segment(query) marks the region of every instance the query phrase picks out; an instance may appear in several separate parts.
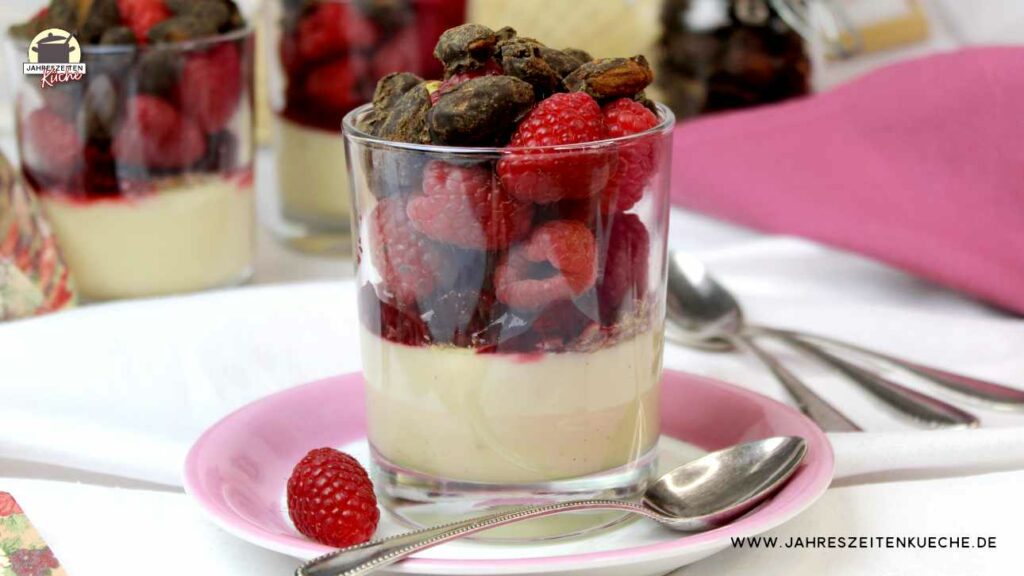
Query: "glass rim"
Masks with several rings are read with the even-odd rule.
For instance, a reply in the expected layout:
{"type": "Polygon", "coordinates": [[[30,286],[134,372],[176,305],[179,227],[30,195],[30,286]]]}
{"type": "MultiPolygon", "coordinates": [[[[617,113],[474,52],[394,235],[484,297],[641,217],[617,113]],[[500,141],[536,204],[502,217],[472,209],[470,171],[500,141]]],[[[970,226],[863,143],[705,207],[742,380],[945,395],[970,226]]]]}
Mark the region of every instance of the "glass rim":
{"type": "MultiPolygon", "coordinates": [[[[186,51],[226,42],[237,40],[255,35],[255,26],[247,19],[244,27],[231,31],[189,40],[141,46],[137,44],[89,44],[79,43],[82,55],[96,55],[125,54],[148,51],[186,51]]],[[[26,48],[31,44],[31,40],[26,41],[22,38],[11,35],[10,28],[4,32],[4,38],[11,44],[26,48]]]]}
{"type": "Polygon", "coordinates": [[[524,150],[552,152],[580,152],[600,148],[616,146],[656,134],[668,132],[674,127],[675,117],[671,109],[659,102],[654,102],[659,118],[658,124],[651,128],[642,132],[613,138],[570,144],[560,144],[532,147],[500,147],[462,146],[423,144],[388,140],[365,133],[355,126],[358,117],[372,108],[372,103],[366,103],[352,110],[343,117],[342,130],[346,141],[352,141],[367,145],[437,154],[464,155],[471,154],[506,155],[511,152],[524,150]]]}

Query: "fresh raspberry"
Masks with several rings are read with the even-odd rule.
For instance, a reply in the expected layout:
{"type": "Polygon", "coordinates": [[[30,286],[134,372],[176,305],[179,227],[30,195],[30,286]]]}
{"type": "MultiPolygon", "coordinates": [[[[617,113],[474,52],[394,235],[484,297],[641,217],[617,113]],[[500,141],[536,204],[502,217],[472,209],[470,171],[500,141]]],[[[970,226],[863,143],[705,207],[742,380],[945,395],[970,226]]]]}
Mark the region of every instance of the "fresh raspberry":
{"type": "Polygon", "coordinates": [[[287,499],[289,515],[299,532],[323,544],[339,548],[360,544],[369,540],[375,532],[379,519],[379,513],[372,483],[366,471],[352,456],[331,448],[320,448],[311,451],[296,465],[287,483],[287,499]]]}
{"type": "Polygon", "coordinates": [[[587,198],[601,191],[606,185],[614,167],[615,155],[607,150],[560,152],[539,149],[535,147],[575,144],[600,140],[606,137],[603,117],[599,107],[592,97],[582,92],[556,94],[539,103],[518,126],[511,139],[506,157],[499,161],[497,170],[504,186],[515,197],[525,202],[548,203],[559,200],[587,198]]]}
{"type": "Polygon", "coordinates": [[[23,146],[22,152],[26,166],[39,173],[54,178],[64,179],[70,176],[78,169],[83,150],[83,143],[74,125],[46,108],[41,108],[32,112],[21,126],[23,146]]]}
{"type": "Polygon", "coordinates": [[[593,286],[597,276],[596,243],[593,233],[583,224],[575,221],[562,220],[547,222],[536,228],[522,245],[513,249],[495,271],[495,283],[497,298],[515,309],[536,310],[552,302],[574,298],[593,286]]]}
{"type": "Polygon", "coordinates": [[[402,197],[391,197],[379,201],[369,216],[369,241],[372,261],[382,278],[385,296],[393,298],[400,304],[413,303],[428,296],[434,291],[443,263],[442,254],[428,239],[416,231],[406,214],[406,205],[402,197]]]}
{"type": "Polygon", "coordinates": [[[183,68],[179,85],[180,101],[183,112],[193,118],[206,133],[216,132],[224,128],[236,111],[240,102],[243,88],[241,59],[237,47],[231,44],[222,44],[202,53],[189,56],[183,68]]]}
{"type": "Polygon", "coordinates": [[[526,236],[530,228],[533,211],[532,205],[521,203],[509,197],[495,180],[490,169],[483,166],[464,167],[436,161],[427,164],[424,173],[423,194],[409,200],[408,216],[417,230],[434,239],[464,248],[493,250],[500,249],[526,236]]]}
{"type": "Polygon", "coordinates": [[[452,90],[459,85],[471,79],[486,76],[501,75],[505,74],[503,68],[495,60],[491,59],[482,67],[454,74],[442,82],[436,91],[431,93],[431,98],[432,104],[436,104],[442,95],[452,90]]]}
{"type": "Polygon", "coordinates": [[[187,167],[202,158],[206,150],[206,142],[201,130],[195,122],[183,116],[170,104],[158,97],[147,95],[137,95],[129,101],[121,127],[114,139],[113,152],[119,163],[137,166],[144,166],[161,169],[177,169],[187,167]]]}
{"type": "MultiPolygon", "coordinates": [[[[618,150],[618,160],[615,171],[601,195],[602,201],[602,212],[609,213],[626,211],[642,198],[644,188],[655,171],[657,156],[656,143],[651,139],[645,138],[640,140],[622,144],[618,150]]],[[[656,126],[658,122],[657,116],[640,103],[630,99],[622,98],[606,105],[603,110],[605,124],[609,138],[617,138],[644,132],[656,126]]]]}
{"type": "Polygon", "coordinates": [[[597,290],[602,319],[606,324],[615,321],[619,311],[628,303],[643,299],[647,293],[650,245],[649,232],[636,214],[616,214],[602,242],[605,247],[605,252],[597,285],[597,290]]]}
{"type": "Polygon", "coordinates": [[[359,92],[359,80],[365,75],[366,61],[359,57],[334,60],[327,64],[317,67],[310,71],[306,78],[304,86],[306,94],[310,99],[320,106],[346,110],[350,109],[362,101],[359,92]]]}
{"type": "Polygon", "coordinates": [[[52,570],[58,568],[60,564],[49,547],[43,548],[31,549],[22,549],[14,550],[9,556],[10,562],[10,566],[16,576],[49,576],[52,570]]]}
{"type": "Polygon", "coordinates": [[[314,60],[333,55],[343,55],[351,50],[371,48],[376,41],[377,32],[374,26],[349,4],[340,2],[325,2],[315,4],[310,13],[301,19],[297,28],[297,44],[298,54],[305,60],[314,60]]]}
{"type": "Polygon", "coordinates": [[[167,7],[163,0],[116,0],[123,24],[131,29],[139,44],[146,44],[149,30],[155,25],[171,17],[172,13],[167,7]]]}

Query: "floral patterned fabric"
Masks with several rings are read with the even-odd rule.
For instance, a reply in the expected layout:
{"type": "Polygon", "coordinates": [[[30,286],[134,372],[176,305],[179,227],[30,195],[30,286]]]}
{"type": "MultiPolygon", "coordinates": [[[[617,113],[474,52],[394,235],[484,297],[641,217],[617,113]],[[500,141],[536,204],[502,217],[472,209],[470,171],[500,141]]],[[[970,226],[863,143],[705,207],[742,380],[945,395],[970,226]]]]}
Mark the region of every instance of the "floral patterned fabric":
{"type": "Polygon", "coordinates": [[[20,183],[8,161],[0,153],[0,321],[29,316],[57,310],[75,304],[75,293],[67,268],[58,250],[55,237],[44,219],[38,203],[20,183]]]}
{"type": "Polygon", "coordinates": [[[66,573],[50,549],[29,521],[17,503],[9,493],[0,492],[0,576],[66,576],[66,573]]]}

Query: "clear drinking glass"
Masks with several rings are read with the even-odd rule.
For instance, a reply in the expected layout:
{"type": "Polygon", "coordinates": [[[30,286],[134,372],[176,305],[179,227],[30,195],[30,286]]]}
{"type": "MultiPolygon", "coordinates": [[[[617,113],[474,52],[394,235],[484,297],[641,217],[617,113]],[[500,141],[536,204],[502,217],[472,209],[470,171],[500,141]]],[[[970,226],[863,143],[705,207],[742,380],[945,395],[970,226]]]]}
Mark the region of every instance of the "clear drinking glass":
{"type": "MultiPolygon", "coordinates": [[[[659,125],[645,133],[604,141],[544,148],[458,148],[385,141],[360,132],[356,125],[369,106],[355,110],[345,118],[346,149],[358,228],[357,253],[363,365],[366,382],[368,430],[376,488],[386,506],[414,524],[432,523],[499,504],[544,502],[582,497],[632,498],[640,494],[655,467],[665,306],[665,269],[672,112],[658,104],[659,125]],[[502,175],[525,174],[518,185],[562,187],[576,197],[544,203],[522,203],[507,192],[515,184],[502,175]],[[445,204],[443,211],[431,196],[440,188],[476,191],[460,205],[445,204]],[[631,162],[636,176],[609,195],[606,190],[619,162],[631,162]]],[[[529,537],[564,535],[593,525],[563,521],[529,537]]]]}
{"type": "Polygon", "coordinates": [[[273,231],[291,246],[306,251],[351,255],[351,211],[346,171],[343,163],[342,118],[352,109],[371,100],[377,80],[391,72],[411,72],[426,78],[440,78],[443,70],[431,54],[441,32],[464,22],[465,0],[320,0],[316,1],[272,0],[268,11],[274,36],[266,44],[274,50],[271,95],[275,115],[275,146],[277,178],[277,213],[272,216],[273,231]]]}
{"type": "Polygon", "coordinates": [[[83,297],[90,300],[147,296],[198,290],[243,282],[251,275],[254,251],[252,68],[253,31],[245,29],[198,40],[149,46],[121,45],[81,45],[82,57],[88,71],[80,80],[42,88],[39,76],[27,76],[21,71],[29,50],[26,41],[8,40],[8,73],[16,94],[16,120],[21,166],[26,182],[34,189],[53,228],[83,297]]]}

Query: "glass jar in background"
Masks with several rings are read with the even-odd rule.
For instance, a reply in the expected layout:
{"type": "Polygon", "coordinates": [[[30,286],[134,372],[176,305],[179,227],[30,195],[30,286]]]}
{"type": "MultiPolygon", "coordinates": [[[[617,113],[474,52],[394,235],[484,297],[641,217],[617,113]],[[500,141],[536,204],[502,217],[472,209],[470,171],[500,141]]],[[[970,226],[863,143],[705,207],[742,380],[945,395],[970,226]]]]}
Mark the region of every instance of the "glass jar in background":
{"type": "Polygon", "coordinates": [[[656,80],[660,93],[680,120],[703,114],[776,102],[806,94],[810,91],[811,64],[804,38],[793,26],[788,3],[765,0],[664,0],[661,19],[662,26],[656,80]]]}
{"type": "Polygon", "coordinates": [[[306,251],[351,255],[351,211],[341,132],[342,119],[352,109],[371,100],[377,80],[392,72],[408,71],[425,78],[441,78],[442,69],[432,54],[440,33],[465,21],[465,0],[272,0],[269,11],[275,35],[267,44],[273,48],[272,103],[276,114],[275,141],[278,215],[270,220],[275,233],[291,246],[306,251]]]}
{"type": "MultiPolygon", "coordinates": [[[[657,106],[659,125],[645,132],[619,139],[545,148],[459,148],[391,142],[370,136],[356,128],[370,107],[358,108],[345,118],[346,144],[358,231],[357,246],[361,344],[367,400],[367,419],[375,485],[385,505],[414,524],[438,523],[502,502],[537,503],[566,499],[639,496],[655,466],[655,447],[660,430],[658,393],[663,346],[671,134],[674,119],[667,107],[657,106]],[[452,184],[488,191],[490,210],[476,222],[448,220],[426,190],[452,184]],[[614,196],[591,192],[605,190],[617,161],[628,154],[633,165],[649,167],[614,196]],[[532,197],[538,174],[561,174],[546,186],[573,188],[572,200],[532,197]]],[[[595,527],[590,518],[546,527],[548,538],[595,527]]],[[[447,207],[458,214],[480,214],[476,206],[459,209],[447,207]]]]}
{"type": "Polygon", "coordinates": [[[87,73],[79,80],[42,88],[39,76],[23,75],[22,63],[29,60],[29,41],[8,37],[8,75],[16,93],[16,125],[22,172],[46,212],[84,299],[93,300],[149,296],[185,292],[240,283],[251,277],[254,251],[252,76],[253,33],[245,28],[215,36],[188,41],[140,46],[132,44],[80,45],[87,73]]]}

